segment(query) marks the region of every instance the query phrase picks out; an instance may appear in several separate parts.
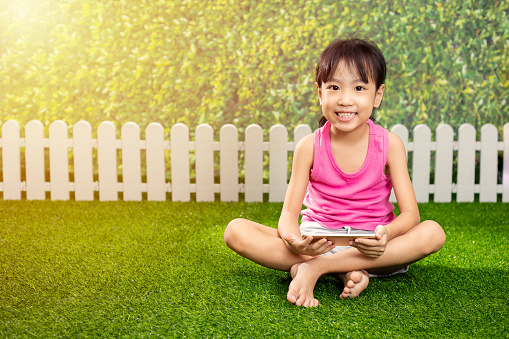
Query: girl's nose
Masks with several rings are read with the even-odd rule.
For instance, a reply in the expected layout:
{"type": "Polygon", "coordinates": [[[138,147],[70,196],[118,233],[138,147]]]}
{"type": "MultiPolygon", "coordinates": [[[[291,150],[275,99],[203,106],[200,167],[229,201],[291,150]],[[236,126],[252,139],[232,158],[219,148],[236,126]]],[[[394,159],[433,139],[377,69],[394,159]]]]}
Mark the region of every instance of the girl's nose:
{"type": "Polygon", "coordinates": [[[338,101],[338,105],[341,106],[349,106],[353,104],[352,101],[352,95],[346,91],[342,91],[339,95],[338,101]]]}

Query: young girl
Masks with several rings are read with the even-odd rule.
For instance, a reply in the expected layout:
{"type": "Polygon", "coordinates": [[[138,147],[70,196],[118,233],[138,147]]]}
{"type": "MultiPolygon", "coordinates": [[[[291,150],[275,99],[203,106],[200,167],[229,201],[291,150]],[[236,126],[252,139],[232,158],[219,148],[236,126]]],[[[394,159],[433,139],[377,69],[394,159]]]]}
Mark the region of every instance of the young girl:
{"type": "Polygon", "coordinates": [[[409,265],[439,250],[445,242],[445,235],[440,225],[433,221],[421,221],[412,185],[408,174],[406,155],[403,143],[397,136],[374,124],[371,118],[373,110],[381,105],[385,87],[386,64],[382,53],[375,45],[360,39],[335,40],[323,52],[318,61],[315,79],[323,115],[319,129],[301,140],[295,148],[291,176],[277,230],[245,219],[235,219],[227,226],[224,236],[226,244],[240,255],[266,267],[290,272],[292,278],[287,295],[288,301],[298,306],[313,307],[319,305],[312,293],[319,277],[332,273],[341,279],[345,285],[340,297],[357,297],[368,285],[370,276],[385,276],[405,272],[409,265]],[[357,238],[345,247],[335,247],[326,237],[314,242],[311,236],[301,237],[311,230],[327,231],[340,229],[346,226],[357,229],[375,231],[376,239],[357,238]],[[389,199],[392,187],[401,213],[396,217],[389,199]],[[301,212],[303,202],[307,208],[301,212]],[[299,229],[299,214],[302,218],[299,229]]]}

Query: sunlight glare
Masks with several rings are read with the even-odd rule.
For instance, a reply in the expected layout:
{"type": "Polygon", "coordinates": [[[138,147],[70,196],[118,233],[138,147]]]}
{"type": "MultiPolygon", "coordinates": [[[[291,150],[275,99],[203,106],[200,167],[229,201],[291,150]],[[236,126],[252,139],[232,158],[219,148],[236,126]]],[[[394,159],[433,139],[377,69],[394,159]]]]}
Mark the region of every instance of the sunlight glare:
{"type": "Polygon", "coordinates": [[[43,3],[43,2],[36,0],[7,0],[7,9],[10,13],[12,17],[17,19],[24,20],[36,19],[39,13],[37,13],[43,3]]]}

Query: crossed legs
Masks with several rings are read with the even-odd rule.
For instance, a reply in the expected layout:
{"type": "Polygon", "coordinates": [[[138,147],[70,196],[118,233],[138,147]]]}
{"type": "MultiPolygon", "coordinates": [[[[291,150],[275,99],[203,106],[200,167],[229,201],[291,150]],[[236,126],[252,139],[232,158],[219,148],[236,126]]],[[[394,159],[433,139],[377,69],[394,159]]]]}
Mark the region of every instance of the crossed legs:
{"type": "Polygon", "coordinates": [[[445,241],[445,235],[440,225],[432,221],[425,221],[413,228],[407,233],[388,242],[384,254],[377,258],[371,258],[364,255],[354,248],[348,249],[331,255],[312,257],[295,254],[286,247],[285,242],[281,239],[277,230],[245,219],[234,219],[227,227],[224,235],[225,243],[233,250],[244,257],[266,267],[283,271],[289,271],[293,279],[290,285],[287,298],[290,302],[307,307],[319,305],[313,294],[313,289],[319,277],[326,274],[336,274],[344,283],[344,288],[340,297],[355,297],[366,288],[369,282],[368,272],[376,274],[388,274],[419,260],[439,250],[445,241]]]}

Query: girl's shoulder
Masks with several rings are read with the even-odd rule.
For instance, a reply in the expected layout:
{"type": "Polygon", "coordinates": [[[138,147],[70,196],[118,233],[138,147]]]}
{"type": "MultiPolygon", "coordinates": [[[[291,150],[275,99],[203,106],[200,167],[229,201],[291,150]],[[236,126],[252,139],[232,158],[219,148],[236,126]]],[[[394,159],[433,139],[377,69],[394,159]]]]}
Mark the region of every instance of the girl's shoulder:
{"type": "Polygon", "coordinates": [[[299,141],[295,147],[294,158],[297,158],[299,162],[303,162],[311,165],[312,166],[314,158],[314,132],[304,137],[299,141]]]}
{"type": "Polygon", "coordinates": [[[304,152],[308,153],[311,152],[312,154],[314,147],[314,143],[315,135],[316,134],[312,133],[307,135],[300,140],[295,147],[295,152],[304,152]]]}
{"type": "Polygon", "coordinates": [[[388,132],[389,148],[389,155],[388,153],[389,160],[395,156],[400,156],[404,155],[406,159],[406,151],[405,146],[403,142],[398,135],[395,134],[391,132],[388,132]]]}
{"type": "Polygon", "coordinates": [[[403,147],[404,149],[404,145],[403,142],[399,136],[391,132],[388,132],[389,146],[390,148],[392,144],[393,147],[403,147]]]}

